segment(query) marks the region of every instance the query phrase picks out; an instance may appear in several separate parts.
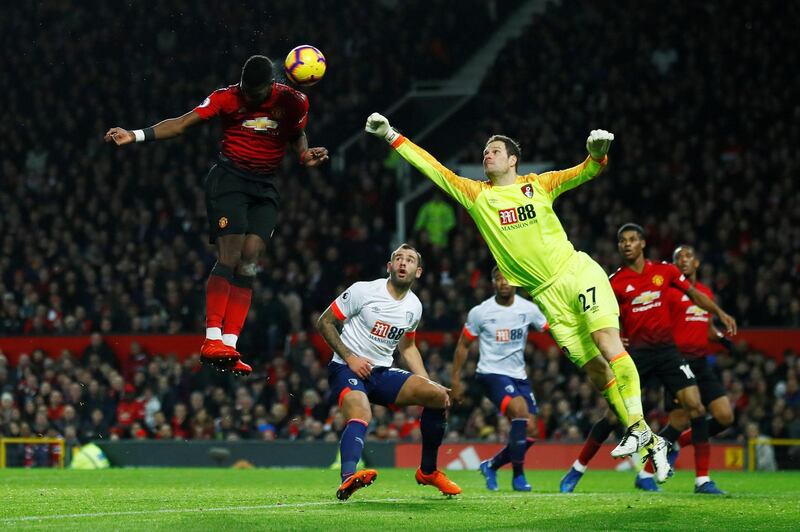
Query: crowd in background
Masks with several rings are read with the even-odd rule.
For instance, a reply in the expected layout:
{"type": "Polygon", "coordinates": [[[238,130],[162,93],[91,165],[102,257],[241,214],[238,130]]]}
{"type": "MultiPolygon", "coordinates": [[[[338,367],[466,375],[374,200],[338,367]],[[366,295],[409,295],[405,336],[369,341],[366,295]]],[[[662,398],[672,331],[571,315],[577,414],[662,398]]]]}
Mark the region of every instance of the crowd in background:
{"type": "MultiPolygon", "coordinates": [[[[486,41],[519,2],[461,2],[458,15],[444,2],[270,2],[268,11],[229,5],[213,20],[201,13],[217,11],[209,1],[113,5],[95,1],[79,10],[54,0],[16,5],[0,22],[0,39],[7,53],[1,85],[7,117],[0,125],[0,335],[97,334],[90,353],[30,353],[13,369],[0,358],[0,431],[6,435],[59,433],[72,442],[98,438],[338,438],[342,418],[328,403],[324,353],[317,353],[306,340],[318,315],[350,282],[382,276],[392,241],[397,187],[385,144],[364,137],[341,173],[327,167],[305,171],[289,156],[280,172],[281,218],[259,270],[252,307],[239,346],[256,363],[254,378],[236,381],[201,368],[196,358],[180,364],[167,353],[134,352],[121,367],[103,343],[101,334],[202,332],[204,284],[215,258],[207,237],[202,181],[217,152],[218,126],[200,126],[181,139],[118,149],[100,142],[109,126],[142,127],[188,111],[215,88],[236,82],[241,64],[251,54],[265,52],[279,61],[310,27],[328,60],[327,78],[310,90],[309,143],[331,149],[359,130],[368,112],[385,108],[417,79],[446,77],[486,41]],[[287,335],[300,339],[288,348],[287,335]]],[[[791,184],[797,171],[800,109],[791,70],[800,48],[791,21],[799,16],[797,3],[740,5],[732,0],[663,5],[656,2],[570,0],[550,7],[500,53],[477,98],[424,143],[441,159],[478,162],[485,138],[496,132],[520,138],[525,161],[546,160],[561,168],[581,161],[587,131],[601,127],[617,132],[608,173],[562,196],[555,206],[573,243],[613,271],[619,264],[614,234],[621,222],[638,221],[648,230],[648,257],[667,260],[677,243],[694,243],[704,260],[700,275],[741,326],[800,326],[800,190],[791,184]],[[652,32],[640,31],[654,20],[668,21],[652,32]]],[[[462,208],[426,195],[430,205],[410,231],[425,260],[425,271],[415,289],[424,305],[422,330],[451,332],[442,348],[421,347],[431,374],[447,384],[455,338],[470,307],[491,295],[491,256],[462,208]]],[[[800,436],[796,362],[791,352],[781,365],[742,345],[738,354],[718,356],[715,366],[737,408],[737,425],[727,436],[739,437],[749,428],[765,434],[800,436]]],[[[541,437],[578,442],[604,407],[577,371],[557,354],[531,351],[531,374],[541,406],[541,437]]],[[[505,422],[471,385],[468,402],[452,411],[450,437],[504,438],[505,422]]],[[[416,412],[376,410],[372,438],[419,438],[416,412]]],[[[650,397],[652,417],[663,418],[654,397],[650,397]]]]}

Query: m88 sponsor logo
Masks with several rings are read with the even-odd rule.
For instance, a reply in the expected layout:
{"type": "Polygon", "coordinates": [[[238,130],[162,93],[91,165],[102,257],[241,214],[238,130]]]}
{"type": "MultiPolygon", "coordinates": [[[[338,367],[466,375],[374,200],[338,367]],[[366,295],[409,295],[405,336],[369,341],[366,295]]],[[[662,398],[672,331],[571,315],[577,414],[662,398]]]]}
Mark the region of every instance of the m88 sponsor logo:
{"type": "Polygon", "coordinates": [[[391,340],[395,340],[401,338],[405,331],[405,328],[400,328],[379,320],[377,320],[371,331],[371,334],[377,337],[391,340]]]}

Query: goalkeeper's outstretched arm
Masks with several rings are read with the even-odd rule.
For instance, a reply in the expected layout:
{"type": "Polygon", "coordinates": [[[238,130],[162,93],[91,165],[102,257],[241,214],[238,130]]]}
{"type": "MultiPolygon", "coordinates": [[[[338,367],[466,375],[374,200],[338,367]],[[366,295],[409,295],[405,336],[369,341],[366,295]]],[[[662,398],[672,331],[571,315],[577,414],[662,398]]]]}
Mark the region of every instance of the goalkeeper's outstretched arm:
{"type": "Polygon", "coordinates": [[[564,170],[547,172],[538,176],[539,181],[550,195],[554,199],[564,192],[573,188],[597,176],[606,167],[608,160],[607,155],[614,137],[613,133],[603,130],[592,130],[587,140],[586,146],[589,156],[580,165],[564,170]]]}
{"type": "Polygon", "coordinates": [[[458,176],[442,164],[426,151],[409,140],[391,127],[387,118],[377,113],[373,113],[368,117],[364,131],[384,139],[407,161],[430,179],[445,192],[467,208],[471,208],[483,185],[476,181],[458,176]]]}

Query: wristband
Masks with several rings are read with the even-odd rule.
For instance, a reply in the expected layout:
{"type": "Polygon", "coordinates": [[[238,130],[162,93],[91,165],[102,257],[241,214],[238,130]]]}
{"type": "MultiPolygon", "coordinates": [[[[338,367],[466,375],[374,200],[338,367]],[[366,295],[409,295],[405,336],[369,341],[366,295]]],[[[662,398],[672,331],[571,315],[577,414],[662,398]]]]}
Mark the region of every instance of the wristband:
{"type": "Polygon", "coordinates": [[[135,142],[144,142],[156,140],[154,129],[153,127],[149,127],[142,130],[132,130],[135,137],[135,142]]]}
{"type": "Polygon", "coordinates": [[[735,346],[733,342],[727,337],[723,336],[719,338],[719,343],[725,347],[729,352],[733,352],[735,348],[735,346]]]}
{"type": "Polygon", "coordinates": [[[390,127],[385,136],[385,140],[391,144],[400,137],[400,133],[396,130],[395,129],[390,127]]]}

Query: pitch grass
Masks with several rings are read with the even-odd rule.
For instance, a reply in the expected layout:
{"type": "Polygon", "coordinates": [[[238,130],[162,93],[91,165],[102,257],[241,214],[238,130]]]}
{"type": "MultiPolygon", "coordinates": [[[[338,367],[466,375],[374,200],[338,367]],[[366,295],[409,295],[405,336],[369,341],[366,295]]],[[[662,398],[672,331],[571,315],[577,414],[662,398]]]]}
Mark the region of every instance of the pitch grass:
{"type": "Polygon", "coordinates": [[[691,474],[681,471],[657,494],[634,491],[632,474],[590,470],[574,495],[557,494],[561,471],[532,471],[528,475],[535,492],[526,494],[510,491],[510,472],[500,471],[501,492],[488,493],[478,472],[468,471],[451,472],[450,476],[462,486],[465,494],[448,500],[432,487],[417,486],[411,469],[381,469],[376,483],[356,493],[350,500],[342,504],[333,498],[339,479],[336,471],[313,469],[115,469],[102,471],[0,470],[0,529],[119,530],[323,530],[330,532],[349,529],[376,530],[563,530],[628,529],[651,530],[800,530],[800,473],[715,473],[718,484],[732,495],[725,497],[693,495],[691,474]]]}

